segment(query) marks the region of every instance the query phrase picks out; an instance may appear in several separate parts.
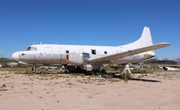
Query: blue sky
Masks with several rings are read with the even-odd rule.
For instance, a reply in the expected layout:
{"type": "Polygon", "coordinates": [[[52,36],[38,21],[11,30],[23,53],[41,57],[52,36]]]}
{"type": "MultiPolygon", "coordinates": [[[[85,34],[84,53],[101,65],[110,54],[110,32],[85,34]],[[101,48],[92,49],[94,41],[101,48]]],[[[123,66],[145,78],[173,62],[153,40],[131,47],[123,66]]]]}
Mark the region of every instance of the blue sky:
{"type": "Polygon", "coordinates": [[[12,53],[20,50],[24,50],[30,45],[34,43],[55,43],[62,44],[105,45],[111,45],[116,46],[121,45],[132,42],[138,39],[141,35],[144,26],[149,26],[151,30],[151,34],[153,38],[153,43],[167,42],[171,43],[171,46],[157,50],[156,49],[157,58],[163,59],[161,58],[175,59],[180,57],[180,0],[0,0],[0,54],[4,57],[11,58],[12,53]]]}

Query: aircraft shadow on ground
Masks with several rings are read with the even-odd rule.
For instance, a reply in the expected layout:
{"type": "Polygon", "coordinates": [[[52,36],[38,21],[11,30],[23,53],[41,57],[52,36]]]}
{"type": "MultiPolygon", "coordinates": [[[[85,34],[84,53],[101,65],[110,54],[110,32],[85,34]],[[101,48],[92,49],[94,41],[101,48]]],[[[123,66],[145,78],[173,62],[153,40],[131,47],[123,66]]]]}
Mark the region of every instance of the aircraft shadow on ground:
{"type": "MultiPolygon", "coordinates": [[[[95,75],[98,77],[100,76],[104,78],[118,78],[123,80],[121,77],[116,75],[116,73],[110,73],[112,74],[106,73],[98,73],[98,72],[93,75],[95,75]]],[[[139,78],[130,78],[132,79],[128,79],[131,80],[137,81],[150,82],[162,82],[158,80],[147,79],[139,78]]],[[[79,74],[83,74],[81,73],[64,73],[58,72],[55,74],[74,74],[78,75],[79,74]]],[[[52,73],[40,72],[38,72],[36,73],[34,74],[54,74],[52,73]]],[[[91,75],[93,74],[84,74],[87,75],[91,75]]],[[[26,73],[20,73],[23,74],[28,74],[26,73]]],[[[32,74],[31,72],[30,74],[32,74]]]]}
{"type": "MultiPolygon", "coordinates": [[[[154,80],[150,79],[136,78],[132,78],[128,80],[132,80],[137,81],[150,82],[162,82],[159,80],[154,80]]],[[[119,76],[116,76],[115,73],[111,73],[113,74],[98,74],[105,78],[116,78],[123,79],[119,76]]]]}
{"type": "Polygon", "coordinates": [[[147,79],[137,78],[131,78],[130,80],[140,81],[147,82],[160,82],[162,81],[156,80],[147,79]]]}

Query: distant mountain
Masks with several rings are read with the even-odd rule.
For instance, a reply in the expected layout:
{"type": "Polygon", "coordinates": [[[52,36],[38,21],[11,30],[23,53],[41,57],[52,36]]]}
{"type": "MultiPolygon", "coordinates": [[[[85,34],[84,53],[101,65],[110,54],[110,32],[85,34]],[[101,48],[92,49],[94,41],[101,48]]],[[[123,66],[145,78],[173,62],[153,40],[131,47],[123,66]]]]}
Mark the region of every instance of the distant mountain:
{"type": "Polygon", "coordinates": [[[180,58],[178,58],[174,60],[177,62],[180,62],[180,58]]]}
{"type": "Polygon", "coordinates": [[[168,60],[175,61],[180,63],[180,58],[174,59],[163,58],[162,60],[168,60]]]}
{"type": "Polygon", "coordinates": [[[163,60],[170,60],[168,58],[164,58],[163,60]]]}

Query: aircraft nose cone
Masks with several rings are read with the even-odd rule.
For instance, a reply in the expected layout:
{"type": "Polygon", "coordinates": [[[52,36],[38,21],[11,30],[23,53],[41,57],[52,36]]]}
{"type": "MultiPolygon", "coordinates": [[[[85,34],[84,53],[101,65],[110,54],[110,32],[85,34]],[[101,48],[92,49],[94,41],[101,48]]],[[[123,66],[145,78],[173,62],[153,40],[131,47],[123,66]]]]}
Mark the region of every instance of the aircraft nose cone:
{"type": "Polygon", "coordinates": [[[12,58],[17,61],[19,61],[19,52],[16,52],[12,54],[12,58]]]}

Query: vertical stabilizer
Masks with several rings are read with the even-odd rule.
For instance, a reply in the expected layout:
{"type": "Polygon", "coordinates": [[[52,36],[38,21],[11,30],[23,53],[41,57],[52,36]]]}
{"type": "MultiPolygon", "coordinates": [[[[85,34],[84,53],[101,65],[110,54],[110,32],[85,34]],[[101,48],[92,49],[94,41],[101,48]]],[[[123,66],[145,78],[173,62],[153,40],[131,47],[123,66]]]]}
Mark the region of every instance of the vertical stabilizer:
{"type": "Polygon", "coordinates": [[[150,30],[149,27],[145,26],[142,33],[141,37],[136,41],[133,43],[141,44],[141,46],[148,46],[153,45],[153,43],[150,30]]]}
{"type": "Polygon", "coordinates": [[[149,27],[145,26],[142,33],[141,37],[136,41],[132,43],[125,45],[128,47],[134,48],[138,48],[148,46],[153,45],[153,43],[150,30],[149,27]]]}
{"type": "MultiPolygon", "coordinates": [[[[153,43],[150,30],[149,27],[145,26],[142,33],[141,37],[139,39],[132,43],[131,43],[123,46],[129,49],[134,49],[141,48],[149,46],[152,46],[153,44],[153,43]]],[[[152,55],[150,56],[155,56],[155,54],[153,50],[152,51],[148,51],[148,54],[152,55]]]]}

